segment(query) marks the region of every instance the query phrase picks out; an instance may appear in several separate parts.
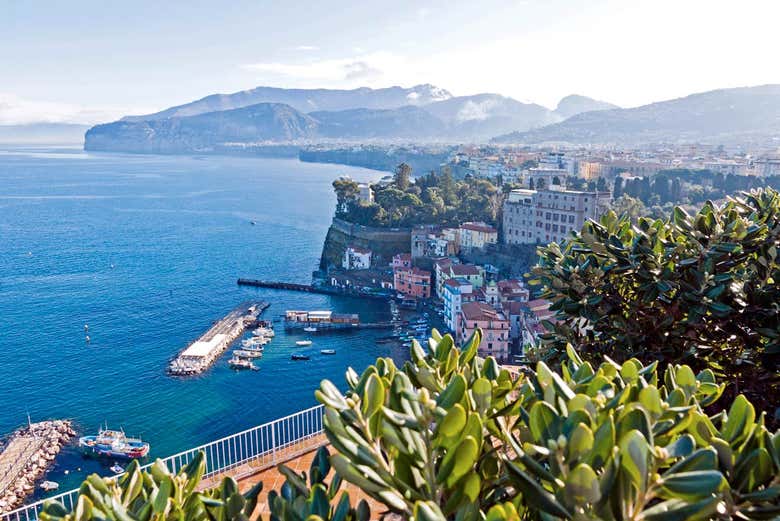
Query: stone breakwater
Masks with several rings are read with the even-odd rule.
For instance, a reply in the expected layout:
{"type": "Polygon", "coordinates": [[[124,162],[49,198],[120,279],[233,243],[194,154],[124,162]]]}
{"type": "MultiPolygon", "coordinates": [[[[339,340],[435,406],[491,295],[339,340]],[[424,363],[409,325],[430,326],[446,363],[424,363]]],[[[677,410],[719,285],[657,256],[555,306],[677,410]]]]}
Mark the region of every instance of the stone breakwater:
{"type": "Polygon", "coordinates": [[[34,423],[17,430],[7,440],[0,455],[0,513],[7,512],[21,505],[27,496],[33,492],[37,480],[42,477],[53,462],[63,445],[67,444],[76,433],[70,420],[54,420],[34,423]]]}

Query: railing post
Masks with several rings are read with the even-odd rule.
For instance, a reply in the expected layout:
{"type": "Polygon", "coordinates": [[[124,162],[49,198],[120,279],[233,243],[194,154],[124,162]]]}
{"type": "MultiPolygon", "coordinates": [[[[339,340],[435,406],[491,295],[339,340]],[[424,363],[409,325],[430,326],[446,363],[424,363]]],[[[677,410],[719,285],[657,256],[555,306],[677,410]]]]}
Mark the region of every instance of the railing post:
{"type": "Polygon", "coordinates": [[[276,426],[277,422],[271,422],[271,443],[272,461],[273,465],[276,465],[276,426]]]}

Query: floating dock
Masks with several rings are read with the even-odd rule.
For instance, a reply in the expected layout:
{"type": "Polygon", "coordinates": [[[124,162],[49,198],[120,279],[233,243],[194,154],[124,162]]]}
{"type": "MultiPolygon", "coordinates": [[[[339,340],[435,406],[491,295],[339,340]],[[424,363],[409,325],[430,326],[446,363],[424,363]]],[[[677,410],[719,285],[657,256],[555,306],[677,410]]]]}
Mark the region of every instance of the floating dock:
{"type": "Polygon", "coordinates": [[[208,369],[227,348],[233,342],[245,332],[246,328],[258,325],[260,315],[268,308],[269,303],[262,301],[249,301],[241,304],[235,308],[226,316],[217,322],[205,333],[201,337],[179,353],[169,364],[167,370],[168,374],[176,376],[185,376],[198,374],[208,369]]]}
{"type": "Polygon", "coordinates": [[[0,455],[0,514],[10,511],[23,503],[24,499],[35,490],[35,482],[44,475],[60,450],[75,434],[71,422],[66,420],[56,420],[28,424],[11,435],[0,455]]]}
{"type": "Polygon", "coordinates": [[[335,288],[324,286],[318,286],[303,284],[253,279],[239,278],[236,284],[241,285],[283,290],[322,294],[364,298],[372,298],[386,300],[393,298],[391,294],[371,293],[356,291],[346,291],[335,288]]]}

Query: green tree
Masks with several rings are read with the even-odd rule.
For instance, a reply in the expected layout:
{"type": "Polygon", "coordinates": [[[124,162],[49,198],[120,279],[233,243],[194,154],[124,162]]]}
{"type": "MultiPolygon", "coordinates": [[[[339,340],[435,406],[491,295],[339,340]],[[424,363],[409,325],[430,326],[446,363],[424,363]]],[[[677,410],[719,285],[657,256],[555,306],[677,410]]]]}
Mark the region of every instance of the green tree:
{"type": "Polygon", "coordinates": [[[615,178],[613,190],[613,198],[616,199],[620,198],[623,194],[623,187],[624,185],[623,178],[619,176],[615,178]]]}
{"type": "Polygon", "coordinates": [[[603,177],[599,177],[597,180],[596,186],[596,190],[601,191],[603,192],[608,191],[608,185],[606,179],[603,177]]]}
{"type": "Polygon", "coordinates": [[[351,204],[357,197],[359,193],[358,183],[349,178],[339,178],[332,183],[337,199],[337,207],[336,211],[337,215],[342,216],[348,213],[351,204]]]}
{"type": "Polygon", "coordinates": [[[587,222],[579,233],[562,247],[555,244],[540,249],[540,262],[533,270],[536,285],[541,285],[543,297],[553,301],[551,309],[558,312],[558,324],[548,324],[551,332],[543,338],[552,355],[571,342],[586,356],[608,355],[622,361],[635,355],[667,363],[686,362],[697,368],[711,367],[735,383],[731,392],[745,392],[766,409],[780,406],[778,367],[780,359],[780,267],[777,256],[780,249],[780,194],[769,189],[746,194],[719,207],[708,201],[693,217],[677,206],[666,220],[642,218],[632,227],[630,219],[610,212],[598,222],[587,222]]]}
{"type": "Polygon", "coordinates": [[[401,163],[396,167],[395,171],[394,182],[397,188],[402,191],[407,191],[409,188],[411,180],[412,169],[409,165],[405,163],[401,163]]]}
{"type": "Polygon", "coordinates": [[[628,216],[632,223],[636,223],[639,218],[648,215],[647,207],[638,199],[625,194],[612,201],[612,209],[617,216],[628,216]]]}

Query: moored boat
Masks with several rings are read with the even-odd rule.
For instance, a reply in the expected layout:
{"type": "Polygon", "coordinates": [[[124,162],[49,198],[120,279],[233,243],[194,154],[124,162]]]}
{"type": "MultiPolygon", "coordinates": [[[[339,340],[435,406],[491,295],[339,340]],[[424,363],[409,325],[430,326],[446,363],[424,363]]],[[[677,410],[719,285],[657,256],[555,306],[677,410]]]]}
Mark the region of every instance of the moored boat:
{"type": "Polygon", "coordinates": [[[326,355],[335,355],[336,353],[337,352],[333,349],[321,349],[320,352],[321,354],[326,355]]]}
{"type": "Polygon", "coordinates": [[[303,331],[308,332],[317,332],[317,329],[318,328],[309,326],[310,327],[305,327],[304,326],[303,331]]]}
{"type": "Polygon", "coordinates": [[[310,360],[310,356],[302,354],[292,354],[291,356],[291,360],[310,360]]]}
{"type": "Polygon", "coordinates": [[[79,446],[84,453],[115,458],[136,459],[146,457],[150,449],[149,443],[145,442],[140,439],[127,437],[122,430],[117,430],[101,429],[97,435],[84,436],[79,439],[79,446]]]}
{"type": "Polygon", "coordinates": [[[233,355],[240,358],[260,358],[264,355],[262,350],[257,350],[247,349],[245,350],[234,350],[233,355]]]}
{"type": "Polygon", "coordinates": [[[241,370],[246,369],[255,370],[259,370],[252,361],[234,356],[228,362],[228,364],[231,368],[241,370]]]}
{"type": "Polygon", "coordinates": [[[52,481],[47,481],[49,480],[45,481],[44,481],[39,485],[41,489],[48,492],[49,491],[57,490],[59,487],[59,483],[52,481]]]}
{"type": "Polygon", "coordinates": [[[312,341],[310,340],[299,340],[301,341],[297,341],[294,343],[298,346],[308,346],[312,345],[312,341]]]}

